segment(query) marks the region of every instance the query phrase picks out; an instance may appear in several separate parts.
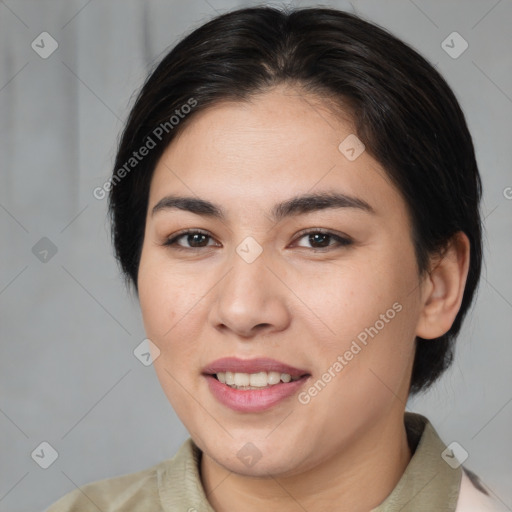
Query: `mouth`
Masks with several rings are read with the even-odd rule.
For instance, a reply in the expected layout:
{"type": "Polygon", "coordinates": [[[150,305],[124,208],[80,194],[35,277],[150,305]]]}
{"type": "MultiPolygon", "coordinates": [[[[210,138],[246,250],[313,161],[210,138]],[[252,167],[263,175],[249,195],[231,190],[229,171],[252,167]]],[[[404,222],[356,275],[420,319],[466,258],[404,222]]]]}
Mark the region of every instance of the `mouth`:
{"type": "Polygon", "coordinates": [[[226,371],[211,375],[220,382],[234,389],[250,390],[267,388],[273,386],[283,383],[287,383],[298,380],[304,376],[292,376],[287,373],[282,373],[274,371],[269,372],[263,371],[255,373],[245,373],[226,371]]]}
{"type": "Polygon", "coordinates": [[[210,391],[218,401],[232,409],[241,412],[260,412],[273,406],[297,392],[311,375],[306,371],[271,359],[263,358],[244,360],[236,358],[224,358],[215,361],[203,369],[203,374],[207,379],[210,391]]]}

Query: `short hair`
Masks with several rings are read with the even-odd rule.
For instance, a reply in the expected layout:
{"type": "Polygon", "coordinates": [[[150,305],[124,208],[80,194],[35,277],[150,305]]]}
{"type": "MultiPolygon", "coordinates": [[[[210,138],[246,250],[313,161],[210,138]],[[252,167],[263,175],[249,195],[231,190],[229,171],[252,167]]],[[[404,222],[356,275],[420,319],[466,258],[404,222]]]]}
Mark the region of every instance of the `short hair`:
{"type": "Polygon", "coordinates": [[[280,84],[289,84],[338,105],[351,116],[359,139],[364,143],[369,154],[379,162],[404,199],[411,219],[413,242],[420,276],[429,271],[430,256],[441,253],[456,232],[463,231],[470,240],[470,262],[467,280],[460,309],[449,332],[431,341],[416,337],[415,356],[409,390],[411,394],[426,390],[452,363],[455,340],[478,285],[482,262],[482,230],[479,206],[482,192],[472,139],[458,101],[443,77],[417,52],[384,29],[355,15],[329,8],[280,9],[269,7],[254,7],[235,10],[216,17],[196,29],[174,46],[149,75],[137,97],[120,139],[115,162],[109,197],[109,209],[115,253],[128,286],[132,283],[138,295],[137,276],[144,236],[150,184],[153,172],[162,153],[174,138],[201,111],[222,101],[245,101],[280,84]],[[130,169],[126,166],[136,150],[151,142],[154,147],[130,169]]]}

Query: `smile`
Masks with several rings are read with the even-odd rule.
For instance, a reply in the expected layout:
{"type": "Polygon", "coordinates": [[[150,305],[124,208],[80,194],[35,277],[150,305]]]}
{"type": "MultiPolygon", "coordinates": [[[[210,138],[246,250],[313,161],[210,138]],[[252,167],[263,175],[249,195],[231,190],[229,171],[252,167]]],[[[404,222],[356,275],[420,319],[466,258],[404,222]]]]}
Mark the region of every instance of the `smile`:
{"type": "Polygon", "coordinates": [[[249,374],[250,373],[236,373],[227,371],[229,372],[218,372],[215,377],[222,383],[236,389],[258,389],[276,385],[282,382],[287,383],[293,380],[297,380],[301,377],[293,377],[289,374],[276,372],[261,372],[249,374]]]}
{"type": "Polygon", "coordinates": [[[271,408],[292,395],[296,394],[310,376],[308,372],[270,359],[262,358],[247,360],[232,358],[225,358],[215,361],[203,370],[203,374],[206,379],[211,393],[218,402],[238,412],[260,412],[271,408]]]}

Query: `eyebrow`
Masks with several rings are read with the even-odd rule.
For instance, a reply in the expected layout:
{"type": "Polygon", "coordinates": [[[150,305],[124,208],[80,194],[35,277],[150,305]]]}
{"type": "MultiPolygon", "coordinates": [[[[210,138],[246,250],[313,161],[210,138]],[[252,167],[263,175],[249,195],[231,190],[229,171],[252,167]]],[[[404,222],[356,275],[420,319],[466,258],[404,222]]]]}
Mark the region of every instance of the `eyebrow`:
{"type": "MultiPolygon", "coordinates": [[[[305,214],[324,209],[346,208],[357,209],[365,212],[375,214],[374,209],[366,202],[359,198],[340,193],[326,192],[327,193],[308,194],[296,196],[275,205],[273,207],[270,213],[273,220],[277,222],[285,218],[305,214]]],[[[226,215],[222,207],[211,202],[200,198],[192,197],[169,195],[159,200],[152,210],[151,215],[155,215],[158,211],[177,209],[208,217],[226,220],[226,215]]]]}

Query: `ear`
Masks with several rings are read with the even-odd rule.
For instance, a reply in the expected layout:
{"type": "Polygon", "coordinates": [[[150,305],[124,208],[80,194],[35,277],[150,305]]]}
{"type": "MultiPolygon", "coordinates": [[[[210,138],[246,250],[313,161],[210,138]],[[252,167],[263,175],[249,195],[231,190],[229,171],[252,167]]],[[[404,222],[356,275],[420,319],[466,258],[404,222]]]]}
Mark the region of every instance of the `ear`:
{"type": "Polygon", "coordinates": [[[445,250],[441,255],[433,258],[431,262],[431,269],[425,277],[422,283],[422,290],[421,294],[422,306],[416,332],[416,336],[426,339],[432,339],[444,335],[451,327],[460,308],[469,268],[470,244],[468,237],[462,232],[457,232],[453,236],[445,250]]]}

